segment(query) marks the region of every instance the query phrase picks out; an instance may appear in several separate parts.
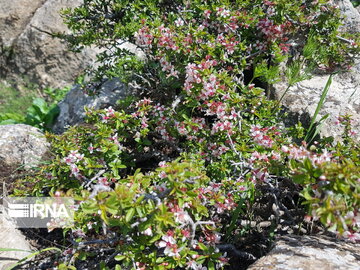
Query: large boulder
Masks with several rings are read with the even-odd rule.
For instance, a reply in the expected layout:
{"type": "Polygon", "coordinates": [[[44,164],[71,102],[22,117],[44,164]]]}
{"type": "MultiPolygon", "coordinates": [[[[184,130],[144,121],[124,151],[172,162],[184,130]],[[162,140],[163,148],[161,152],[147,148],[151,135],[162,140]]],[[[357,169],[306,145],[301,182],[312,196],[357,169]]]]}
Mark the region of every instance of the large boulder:
{"type": "MultiPolygon", "coordinates": [[[[336,75],[334,76],[324,104],[323,105],[317,118],[318,120],[325,115],[329,115],[321,127],[320,130],[322,136],[332,136],[337,140],[339,140],[343,131],[342,127],[335,124],[339,115],[350,114],[354,118],[353,130],[360,135],[360,122],[357,120],[360,119],[360,73],[355,68],[353,71],[336,75]]],[[[309,119],[313,116],[324,88],[330,75],[317,75],[312,78],[298,83],[290,88],[282,100],[282,105],[290,110],[292,117],[292,124],[299,120],[305,120],[309,124],[309,119]]],[[[285,82],[275,84],[275,96],[278,98],[282,96],[287,86],[285,82]]]]}
{"type": "Polygon", "coordinates": [[[60,10],[67,7],[74,7],[81,4],[83,0],[15,0],[11,1],[7,0],[0,0],[0,64],[1,76],[18,81],[24,79],[28,80],[41,86],[62,87],[71,84],[78,75],[89,65],[93,64],[97,51],[94,49],[87,48],[80,53],[69,52],[68,48],[61,40],[53,38],[48,33],[58,32],[65,33],[70,33],[59,14],[60,10]]]}
{"type": "Polygon", "coordinates": [[[95,109],[101,109],[116,105],[117,101],[126,97],[128,92],[127,88],[119,79],[115,78],[116,79],[109,80],[100,85],[98,95],[94,96],[90,96],[84,93],[80,86],[75,86],[58,105],[60,109],[60,113],[54,124],[53,129],[54,133],[61,133],[65,131],[67,127],[75,125],[83,122],[85,117],[85,111],[84,107],[95,109]]]}
{"type": "Polygon", "coordinates": [[[39,165],[40,161],[45,158],[48,152],[49,146],[44,136],[40,130],[34,127],[22,124],[16,124],[12,125],[0,125],[0,167],[7,167],[22,166],[26,169],[39,165]]]}
{"type": "MultiPolygon", "coordinates": [[[[325,115],[330,115],[321,127],[320,132],[322,136],[333,136],[336,140],[340,140],[343,129],[335,124],[339,115],[350,114],[354,118],[353,129],[357,134],[360,134],[360,106],[360,62],[358,62],[350,71],[336,74],[333,78],[327,97],[316,120],[320,120],[325,115]]],[[[290,122],[293,124],[298,121],[305,121],[308,125],[310,119],[314,114],[324,88],[330,75],[328,74],[313,74],[313,78],[298,83],[290,88],[282,100],[282,105],[287,108],[290,112],[291,117],[290,122]]],[[[334,1],[339,7],[343,15],[345,15],[344,24],[341,31],[360,32],[360,14],[353,6],[349,0],[334,1]]],[[[279,99],[283,94],[288,86],[285,80],[274,85],[273,91],[275,98],[279,99]]]]}
{"type": "Polygon", "coordinates": [[[13,223],[9,221],[0,213],[0,238],[1,240],[0,245],[0,249],[16,249],[18,250],[6,251],[0,251],[0,270],[4,270],[8,269],[13,266],[21,259],[29,255],[33,252],[32,247],[23,234],[16,228],[15,228],[13,223]]]}
{"type": "Polygon", "coordinates": [[[276,240],[274,248],[265,256],[261,258],[248,268],[248,270],[293,270],[297,269],[306,270],[311,270],[315,269],[322,270],[359,270],[360,254],[360,244],[356,244],[334,239],[330,237],[322,236],[303,236],[287,235],[276,240]]]}

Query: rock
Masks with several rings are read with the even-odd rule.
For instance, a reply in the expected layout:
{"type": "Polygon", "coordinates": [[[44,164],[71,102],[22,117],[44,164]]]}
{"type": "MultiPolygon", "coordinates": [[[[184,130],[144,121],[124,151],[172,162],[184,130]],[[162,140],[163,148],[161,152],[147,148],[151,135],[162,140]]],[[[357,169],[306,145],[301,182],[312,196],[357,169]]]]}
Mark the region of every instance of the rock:
{"type": "MultiPolygon", "coordinates": [[[[317,118],[318,121],[324,115],[329,114],[329,116],[320,129],[322,136],[333,136],[336,140],[340,140],[343,128],[335,124],[338,116],[346,114],[346,113],[351,114],[354,120],[353,130],[359,134],[360,132],[360,122],[357,120],[360,119],[360,73],[355,69],[351,72],[338,74],[333,77],[333,81],[331,85],[326,99],[317,118]]],[[[291,87],[282,100],[282,104],[291,111],[293,115],[298,115],[292,121],[300,120],[305,118],[309,119],[313,116],[323,90],[330,75],[315,75],[312,79],[303,81],[291,87]],[[304,115],[308,115],[308,117],[304,117],[304,115]]],[[[276,98],[281,97],[287,87],[286,83],[282,82],[275,85],[275,94],[276,98]]]]}
{"type": "Polygon", "coordinates": [[[31,1],[25,0],[16,0],[12,1],[0,0],[0,41],[2,45],[6,47],[10,47],[13,43],[16,38],[20,35],[36,11],[46,1],[42,0],[35,0],[31,1]]]}
{"type": "MultiPolygon", "coordinates": [[[[323,116],[329,114],[329,116],[320,129],[321,136],[333,136],[336,140],[340,140],[343,129],[339,126],[334,125],[339,115],[350,114],[355,121],[353,125],[353,130],[358,134],[360,134],[360,106],[360,61],[348,72],[340,73],[335,75],[324,104],[316,120],[320,120],[323,116]]],[[[290,121],[293,125],[298,121],[306,119],[307,125],[315,111],[323,90],[330,75],[323,75],[313,74],[313,79],[305,80],[291,87],[282,100],[282,105],[287,108],[292,116],[290,121]]],[[[343,31],[360,32],[360,15],[349,0],[335,1],[335,2],[346,17],[344,23],[343,31]]],[[[283,81],[274,85],[273,91],[275,98],[279,99],[282,95],[287,87],[287,82],[283,81]]]]}
{"type": "Polygon", "coordinates": [[[27,169],[38,165],[41,159],[45,157],[48,151],[49,146],[44,136],[40,131],[40,130],[34,127],[22,124],[17,124],[13,125],[0,125],[0,165],[9,166],[21,166],[23,165],[25,169],[27,169]]]}
{"type": "Polygon", "coordinates": [[[360,30],[360,16],[358,11],[353,5],[350,0],[336,0],[335,2],[339,7],[343,15],[345,15],[344,26],[341,27],[342,30],[345,30],[351,32],[359,32],[360,30]]]}
{"type": "Polygon", "coordinates": [[[288,236],[283,236],[276,240],[275,247],[265,256],[261,258],[248,268],[248,270],[311,270],[315,269],[320,270],[359,270],[360,254],[360,244],[356,244],[334,239],[326,236],[304,236],[286,235],[288,236]]]}
{"type": "Polygon", "coordinates": [[[25,251],[0,251],[0,270],[5,270],[12,266],[19,260],[29,255],[31,251],[31,245],[26,241],[25,237],[18,229],[14,228],[14,225],[7,220],[0,214],[0,237],[1,241],[0,244],[0,248],[7,248],[23,250],[25,251]],[[30,252],[25,252],[29,250],[30,252]]]}
{"type": "Polygon", "coordinates": [[[78,124],[84,121],[85,113],[85,106],[89,108],[98,109],[106,108],[110,106],[114,106],[118,100],[123,98],[127,96],[127,89],[124,84],[120,82],[120,80],[116,78],[105,82],[100,86],[99,96],[89,96],[85,94],[79,86],[75,86],[66,96],[64,100],[59,103],[60,113],[54,124],[53,129],[54,133],[61,133],[65,131],[66,127],[78,124]]]}
{"type": "Polygon", "coordinates": [[[47,32],[55,32],[68,33],[69,31],[63,23],[59,13],[60,9],[68,7],[74,7],[81,4],[83,0],[15,0],[11,1],[7,0],[0,0],[0,64],[1,76],[17,80],[26,79],[43,87],[47,86],[54,87],[63,87],[72,83],[77,76],[89,65],[93,65],[97,50],[88,48],[77,54],[69,51],[66,45],[61,40],[52,38],[47,32]]]}

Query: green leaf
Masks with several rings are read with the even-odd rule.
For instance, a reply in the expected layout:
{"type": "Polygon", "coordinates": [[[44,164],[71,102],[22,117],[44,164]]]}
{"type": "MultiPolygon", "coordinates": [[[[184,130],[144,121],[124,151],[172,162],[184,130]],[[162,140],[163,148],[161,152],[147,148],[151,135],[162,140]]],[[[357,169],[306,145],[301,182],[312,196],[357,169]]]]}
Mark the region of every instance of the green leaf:
{"type": "Polygon", "coordinates": [[[209,261],[208,264],[208,270],[216,270],[215,267],[214,263],[211,261],[209,261]]]}
{"type": "Polygon", "coordinates": [[[238,201],[238,205],[234,212],[231,215],[231,221],[229,225],[226,229],[226,232],[225,239],[229,239],[231,233],[233,232],[236,225],[238,221],[238,219],[240,215],[240,213],[244,213],[243,212],[242,208],[244,207],[244,199],[241,199],[239,203],[238,201]]]}
{"type": "Polygon", "coordinates": [[[292,178],[295,183],[300,184],[304,184],[306,181],[306,177],[304,175],[300,174],[300,176],[298,173],[297,175],[293,175],[292,178]]]}
{"type": "Polygon", "coordinates": [[[80,252],[79,256],[77,258],[80,260],[86,260],[87,258],[87,253],[85,252],[80,252]]]}
{"type": "Polygon", "coordinates": [[[308,189],[304,189],[301,194],[304,198],[308,201],[312,200],[313,198],[310,194],[308,189]]]}
{"type": "Polygon", "coordinates": [[[32,107],[36,109],[38,108],[42,114],[46,114],[48,112],[48,108],[49,109],[47,104],[45,100],[41,98],[36,98],[33,100],[32,107]]]}
{"type": "Polygon", "coordinates": [[[133,217],[135,213],[135,208],[130,208],[127,213],[125,219],[126,222],[130,222],[130,221],[133,217]]]}
{"type": "Polygon", "coordinates": [[[157,242],[162,236],[159,234],[155,235],[154,237],[149,240],[150,245],[151,244],[157,242]]]}
{"type": "Polygon", "coordinates": [[[198,242],[198,244],[197,244],[201,250],[206,251],[208,250],[208,247],[203,244],[204,243],[198,242]]]}
{"type": "Polygon", "coordinates": [[[96,201],[94,200],[90,200],[92,201],[87,201],[81,205],[81,208],[84,213],[89,214],[96,213],[99,209],[99,207],[96,201]]]}
{"type": "Polygon", "coordinates": [[[117,261],[121,261],[125,259],[127,257],[123,255],[117,255],[117,257],[116,255],[114,259],[117,261]]]}
{"type": "Polygon", "coordinates": [[[56,118],[59,114],[60,112],[60,108],[56,105],[52,107],[45,116],[44,120],[45,124],[45,126],[49,127],[54,123],[56,118]]]}
{"type": "Polygon", "coordinates": [[[6,125],[13,124],[17,124],[22,123],[18,121],[13,119],[8,119],[6,120],[0,121],[0,125],[6,125]]]}
{"type": "Polygon", "coordinates": [[[144,138],[142,142],[143,145],[148,145],[146,146],[152,145],[152,142],[149,140],[145,138],[144,138]]]}
{"type": "Polygon", "coordinates": [[[309,173],[312,172],[313,168],[313,165],[310,159],[311,158],[306,157],[308,158],[305,158],[304,163],[303,161],[304,167],[309,173]]]}

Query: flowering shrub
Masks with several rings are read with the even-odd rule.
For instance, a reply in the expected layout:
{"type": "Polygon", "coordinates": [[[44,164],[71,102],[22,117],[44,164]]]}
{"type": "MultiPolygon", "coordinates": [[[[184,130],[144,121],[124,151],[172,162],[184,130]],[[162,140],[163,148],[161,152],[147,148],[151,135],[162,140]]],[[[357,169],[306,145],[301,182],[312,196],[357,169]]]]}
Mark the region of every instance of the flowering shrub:
{"type": "Polygon", "coordinates": [[[219,268],[227,262],[226,258],[216,245],[220,242],[219,225],[223,219],[220,215],[237,207],[230,196],[226,196],[220,186],[210,180],[201,170],[201,164],[175,161],[171,163],[162,163],[160,167],[148,175],[144,175],[138,171],[133,175],[115,184],[113,188],[100,177],[91,192],[85,190],[81,195],[81,212],[77,220],[81,226],[76,232],[82,231],[83,236],[93,228],[101,235],[100,228],[96,225],[105,222],[102,226],[108,228],[114,236],[119,253],[115,258],[123,266],[131,266],[135,264],[140,269],[172,269],[179,266],[194,269],[204,264],[210,268],[219,268]]]}
{"type": "MultiPolygon", "coordinates": [[[[187,64],[195,61],[200,61],[208,55],[213,57],[220,64],[234,68],[235,74],[246,67],[250,67],[261,59],[270,57],[273,64],[281,54],[288,55],[294,49],[301,52],[307,38],[311,34],[318,45],[316,52],[308,59],[320,65],[324,65],[330,68],[336,64],[347,65],[350,60],[347,55],[358,50],[356,37],[351,37],[346,33],[342,33],[348,40],[339,39],[337,30],[341,21],[339,9],[328,1],[290,1],[285,0],[275,1],[243,1],[230,4],[225,1],[215,1],[194,0],[186,2],[180,1],[149,1],[145,3],[141,1],[109,1],[105,4],[101,4],[88,0],[84,5],[73,10],[64,11],[65,20],[76,34],[68,39],[75,46],[93,44],[107,48],[115,48],[100,55],[100,63],[105,64],[106,70],[101,71],[110,73],[114,70],[118,71],[120,67],[105,60],[112,60],[115,64],[123,55],[129,53],[119,48],[119,39],[127,40],[136,44],[147,53],[149,58],[156,59],[167,76],[176,77],[182,72],[187,64]],[[304,40],[298,39],[304,36],[304,40]]],[[[128,68],[131,72],[133,64],[128,68]]]]}
{"type": "MultiPolygon", "coordinates": [[[[67,39],[75,46],[94,44],[109,49],[98,56],[101,65],[97,72],[98,77],[123,76],[138,94],[130,105],[123,101],[116,110],[112,108],[96,111],[89,110],[87,123],[70,129],[60,136],[48,134],[54,156],[50,164],[42,167],[37,176],[26,180],[33,183],[32,193],[37,195],[66,193],[76,197],[81,203],[77,212],[75,228],[69,228],[73,247],[66,252],[63,267],[76,265],[76,258],[84,258],[82,247],[90,243],[107,244],[114,253],[103,261],[115,259],[118,265],[127,269],[221,269],[231,256],[250,263],[256,258],[251,254],[238,250],[239,241],[246,226],[241,225],[243,220],[250,216],[259,194],[258,187],[265,185],[273,192],[281,179],[291,179],[303,189],[302,194],[311,214],[344,236],[358,238],[359,175],[356,143],[351,138],[351,129],[345,120],[344,144],[333,146],[320,142],[317,146],[297,145],[293,142],[304,139],[301,126],[285,128],[281,122],[283,116],[277,102],[267,99],[267,84],[272,84],[285,75],[291,85],[308,75],[300,72],[304,66],[332,71],[336,68],[346,68],[352,61],[350,55],[358,52],[358,38],[339,32],[340,18],[338,8],[327,1],[200,1],[102,1],[85,0],[81,7],[65,11],[64,16],[75,35],[67,39]],[[131,41],[146,54],[146,59],[140,60],[119,47],[120,39],[131,41]],[[283,74],[279,66],[287,61],[291,63],[287,72],[283,74]]],[[[273,227],[277,227],[281,221],[280,210],[291,216],[290,211],[273,193],[268,217],[273,227]],[[269,218],[273,208],[276,218],[269,218]]]]}
{"type": "Polygon", "coordinates": [[[359,169],[360,161],[360,144],[354,140],[354,133],[351,129],[351,118],[349,115],[339,116],[339,124],[344,125],[343,143],[339,143],[328,152],[327,151],[321,154],[313,154],[303,148],[298,148],[286,149],[291,159],[292,177],[295,182],[304,185],[302,196],[306,199],[305,204],[309,204],[309,219],[319,220],[331,230],[353,241],[360,241],[360,215],[359,211],[360,199],[360,173],[359,169]]]}
{"type": "MultiPolygon", "coordinates": [[[[70,232],[76,240],[66,254],[68,259],[85,256],[82,247],[93,238],[111,237],[106,243],[116,250],[118,263],[123,266],[138,265],[145,268],[171,269],[178,267],[197,270],[200,266],[218,270],[229,260],[227,253],[236,247],[231,235],[236,239],[239,232],[229,232],[240,218],[239,209],[245,211],[244,200],[251,204],[257,186],[263,183],[271,185],[278,177],[287,176],[304,187],[302,193],[313,220],[319,219],[340,234],[353,240],[358,240],[359,170],[358,145],[349,137],[348,145],[340,144],[328,150],[319,148],[293,145],[288,137],[289,131],[280,126],[262,127],[258,125],[243,125],[241,132],[235,126],[231,132],[225,129],[226,135],[217,135],[207,125],[206,120],[188,119],[178,123],[170,109],[159,105],[151,105],[149,98],[135,102],[132,114],[109,109],[88,112],[88,124],[72,128],[60,136],[47,134],[52,143],[54,158],[49,165],[43,167],[36,177],[27,180],[34,182],[32,193],[38,195],[47,194],[73,196],[81,203],[76,215],[76,224],[70,232]],[[140,165],[144,160],[151,163],[156,161],[157,170],[144,174],[136,168],[150,169],[140,165]],[[182,161],[165,162],[180,154],[182,161]]],[[[255,258],[244,252],[243,258],[251,261],[255,258]]],[[[344,131],[350,132],[348,126],[344,131]]],[[[350,119],[346,116],[339,119],[350,119]]]]}

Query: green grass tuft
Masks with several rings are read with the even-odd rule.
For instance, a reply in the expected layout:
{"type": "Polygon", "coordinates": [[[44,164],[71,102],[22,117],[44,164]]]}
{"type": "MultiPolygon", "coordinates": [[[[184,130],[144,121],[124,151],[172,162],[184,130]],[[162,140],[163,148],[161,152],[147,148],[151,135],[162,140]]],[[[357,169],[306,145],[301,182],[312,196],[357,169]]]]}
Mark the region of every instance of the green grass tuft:
{"type": "Polygon", "coordinates": [[[0,83],[0,114],[10,113],[12,114],[16,113],[17,114],[21,114],[25,115],[28,107],[31,106],[33,99],[39,95],[35,90],[31,89],[27,89],[23,91],[20,91],[14,88],[3,83],[0,83]]]}

